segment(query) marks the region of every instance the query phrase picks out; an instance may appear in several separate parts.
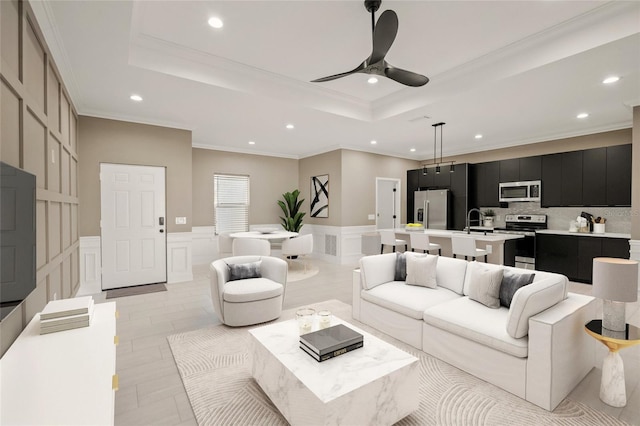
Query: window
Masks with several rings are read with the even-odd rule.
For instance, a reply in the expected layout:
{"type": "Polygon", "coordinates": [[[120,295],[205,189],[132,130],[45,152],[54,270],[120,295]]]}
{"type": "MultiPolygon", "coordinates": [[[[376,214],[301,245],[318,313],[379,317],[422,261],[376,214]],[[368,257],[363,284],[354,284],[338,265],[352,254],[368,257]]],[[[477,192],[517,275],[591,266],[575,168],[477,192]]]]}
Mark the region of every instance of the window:
{"type": "Polygon", "coordinates": [[[249,176],[233,175],[214,174],[214,209],[216,233],[219,234],[223,232],[239,232],[248,230],[249,196],[249,176]]]}

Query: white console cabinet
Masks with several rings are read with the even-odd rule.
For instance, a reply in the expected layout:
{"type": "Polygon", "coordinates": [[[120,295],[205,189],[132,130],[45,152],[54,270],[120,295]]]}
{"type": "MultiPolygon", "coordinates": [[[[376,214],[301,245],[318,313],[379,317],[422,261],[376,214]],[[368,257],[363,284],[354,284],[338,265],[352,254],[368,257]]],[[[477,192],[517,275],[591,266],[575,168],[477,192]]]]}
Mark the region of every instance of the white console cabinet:
{"type": "Polygon", "coordinates": [[[0,360],[0,425],[112,425],[114,421],[114,390],[117,386],[116,365],[116,302],[95,304],[94,314],[90,326],[82,328],[41,335],[39,315],[36,315],[0,360]]]}

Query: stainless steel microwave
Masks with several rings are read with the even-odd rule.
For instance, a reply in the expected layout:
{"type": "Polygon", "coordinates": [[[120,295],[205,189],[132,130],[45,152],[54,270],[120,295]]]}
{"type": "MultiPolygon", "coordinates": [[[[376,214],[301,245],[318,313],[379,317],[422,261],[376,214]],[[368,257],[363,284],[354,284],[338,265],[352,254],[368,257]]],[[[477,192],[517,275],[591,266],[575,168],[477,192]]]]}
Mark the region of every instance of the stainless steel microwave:
{"type": "Polygon", "coordinates": [[[536,181],[508,182],[499,184],[499,202],[541,202],[541,181],[536,181]]]}

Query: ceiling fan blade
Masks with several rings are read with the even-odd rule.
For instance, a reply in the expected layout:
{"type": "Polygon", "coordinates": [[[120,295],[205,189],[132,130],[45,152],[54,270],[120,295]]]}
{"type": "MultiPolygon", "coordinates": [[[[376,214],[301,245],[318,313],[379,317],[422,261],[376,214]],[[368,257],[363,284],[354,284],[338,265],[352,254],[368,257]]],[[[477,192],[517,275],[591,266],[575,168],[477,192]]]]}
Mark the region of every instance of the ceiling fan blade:
{"type": "Polygon", "coordinates": [[[313,82],[324,82],[333,80],[353,74],[362,71],[365,67],[365,66],[364,62],[354,69],[350,71],[338,74],[325,77],[310,81],[313,82]]]}
{"type": "Polygon", "coordinates": [[[425,85],[429,82],[429,78],[420,74],[394,67],[390,66],[385,69],[385,75],[389,78],[407,86],[418,87],[425,85]]]}
{"type": "Polygon", "coordinates": [[[375,64],[384,58],[394,41],[396,37],[398,29],[398,19],[396,13],[392,10],[386,10],[379,18],[373,32],[373,48],[372,53],[369,59],[369,64],[375,64]]]}

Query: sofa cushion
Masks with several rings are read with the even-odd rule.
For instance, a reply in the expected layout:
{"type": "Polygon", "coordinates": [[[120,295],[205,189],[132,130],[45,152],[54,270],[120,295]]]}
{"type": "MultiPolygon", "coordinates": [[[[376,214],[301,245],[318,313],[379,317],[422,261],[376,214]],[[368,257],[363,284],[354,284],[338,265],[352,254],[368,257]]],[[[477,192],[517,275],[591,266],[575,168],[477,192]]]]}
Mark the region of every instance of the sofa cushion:
{"type": "Polygon", "coordinates": [[[501,270],[504,268],[502,265],[474,261],[468,262],[464,279],[463,295],[468,296],[469,294],[469,286],[471,279],[471,277],[476,268],[480,268],[488,270],[501,270]]]}
{"type": "Polygon", "coordinates": [[[501,307],[494,309],[490,309],[483,305],[471,300],[467,297],[459,297],[454,300],[436,305],[425,310],[423,317],[425,323],[462,337],[517,357],[524,358],[528,356],[528,337],[514,338],[506,332],[505,327],[509,313],[507,308],[501,307]]]}
{"type": "Polygon", "coordinates": [[[240,280],[254,278],[261,278],[261,261],[256,261],[254,262],[244,263],[226,264],[229,269],[229,281],[240,280]]]}
{"type": "Polygon", "coordinates": [[[394,275],[394,281],[405,281],[407,273],[406,264],[406,257],[404,252],[400,253],[401,252],[396,252],[396,259],[394,275]]]}
{"type": "Polygon", "coordinates": [[[450,290],[460,295],[463,295],[463,286],[468,262],[462,259],[451,258],[449,257],[440,256],[438,260],[436,275],[436,281],[439,286],[450,290]]]}
{"type": "Polygon", "coordinates": [[[530,284],[519,289],[515,293],[510,307],[506,328],[509,335],[515,338],[519,338],[527,335],[529,328],[529,318],[553,306],[566,298],[568,281],[566,277],[558,274],[553,274],[552,276],[541,280],[536,280],[530,284]]]}
{"type": "Polygon", "coordinates": [[[432,255],[428,255],[412,256],[406,256],[406,284],[411,285],[415,285],[432,288],[437,288],[436,278],[437,264],[439,256],[432,255]]]}
{"type": "Polygon", "coordinates": [[[361,283],[363,288],[369,290],[381,284],[394,281],[394,277],[396,260],[396,253],[388,253],[379,255],[366,256],[360,259],[361,283]]]}
{"type": "Polygon", "coordinates": [[[533,282],[535,275],[534,273],[519,273],[509,269],[505,269],[503,273],[502,283],[501,283],[499,296],[500,300],[500,305],[509,308],[512,302],[513,296],[518,289],[533,282]]]}
{"type": "Polygon", "coordinates": [[[460,297],[460,296],[449,290],[439,287],[433,289],[409,285],[399,281],[393,281],[388,283],[377,286],[370,290],[362,290],[361,295],[362,299],[415,319],[422,320],[425,309],[438,304],[460,297]]]}
{"type": "Polygon", "coordinates": [[[491,308],[495,309],[500,307],[500,301],[499,296],[503,273],[502,269],[487,268],[477,262],[473,267],[469,283],[469,298],[491,308]]]}
{"type": "Polygon", "coordinates": [[[223,300],[228,302],[237,303],[241,303],[262,300],[280,296],[283,292],[283,285],[267,278],[252,278],[240,280],[230,281],[224,284],[223,300]]]}

